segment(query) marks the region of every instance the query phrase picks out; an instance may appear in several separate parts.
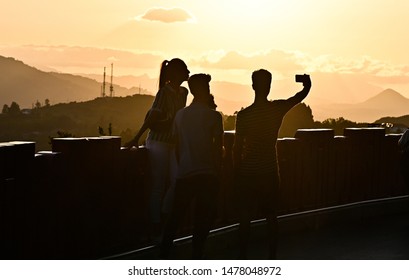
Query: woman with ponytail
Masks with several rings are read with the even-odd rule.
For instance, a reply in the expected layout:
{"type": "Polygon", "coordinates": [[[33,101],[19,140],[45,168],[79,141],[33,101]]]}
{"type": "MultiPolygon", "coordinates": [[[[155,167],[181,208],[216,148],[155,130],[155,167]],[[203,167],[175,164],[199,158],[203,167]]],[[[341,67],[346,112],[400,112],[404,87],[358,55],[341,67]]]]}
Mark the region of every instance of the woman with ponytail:
{"type": "Polygon", "coordinates": [[[142,126],[133,140],[126,144],[127,147],[138,146],[140,138],[147,129],[150,129],[146,141],[146,147],[148,150],[151,180],[151,191],[149,204],[150,216],[152,227],[152,234],[158,236],[160,233],[162,220],[161,218],[162,200],[165,193],[174,180],[176,169],[176,161],[174,157],[174,146],[172,133],[173,121],[177,111],[186,106],[186,102],[188,90],[180,85],[184,82],[188,80],[190,73],[184,61],[178,58],[175,58],[169,61],[166,60],[162,62],[159,80],[159,89],[152,106],[148,112],[142,126]]]}

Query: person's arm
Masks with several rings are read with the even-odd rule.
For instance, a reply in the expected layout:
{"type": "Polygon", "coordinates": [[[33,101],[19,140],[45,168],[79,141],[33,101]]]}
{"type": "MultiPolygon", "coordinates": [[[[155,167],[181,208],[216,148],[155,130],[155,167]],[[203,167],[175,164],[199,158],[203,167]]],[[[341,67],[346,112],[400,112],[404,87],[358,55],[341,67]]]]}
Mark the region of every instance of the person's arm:
{"type": "Polygon", "coordinates": [[[166,97],[164,91],[164,87],[157,92],[157,93],[154,101],[151,108],[148,112],[145,118],[144,122],[136,135],[132,140],[125,144],[125,147],[129,148],[134,147],[132,146],[138,147],[140,138],[145,132],[148,128],[152,127],[152,124],[159,121],[160,120],[164,117],[163,114],[163,108],[165,108],[165,99],[166,97]]]}
{"type": "Polygon", "coordinates": [[[310,91],[311,87],[311,80],[309,75],[303,75],[304,78],[302,82],[303,84],[303,89],[299,92],[297,93],[293,96],[286,100],[292,105],[291,107],[295,106],[296,104],[300,103],[306,98],[310,91]]]}
{"type": "Polygon", "coordinates": [[[148,113],[145,119],[143,124],[136,135],[132,140],[125,144],[125,147],[129,148],[134,147],[132,146],[138,147],[140,138],[147,129],[154,123],[160,120],[160,119],[162,115],[161,111],[153,109],[151,109],[148,113]]]}

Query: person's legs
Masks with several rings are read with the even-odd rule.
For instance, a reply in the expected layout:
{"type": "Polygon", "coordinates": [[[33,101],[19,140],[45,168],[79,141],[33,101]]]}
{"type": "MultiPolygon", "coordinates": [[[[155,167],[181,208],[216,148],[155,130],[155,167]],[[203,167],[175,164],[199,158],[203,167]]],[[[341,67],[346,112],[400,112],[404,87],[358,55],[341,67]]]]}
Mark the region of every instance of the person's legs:
{"type": "Polygon", "coordinates": [[[239,212],[239,259],[247,259],[248,246],[250,234],[250,225],[251,219],[252,209],[254,205],[254,196],[253,194],[251,178],[247,176],[238,176],[235,183],[238,193],[238,198],[239,206],[238,204],[239,212]]]}
{"type": "Polygon", "coordinates": [[[267,221],[267,226],[266,235],[268,241],[269,255],[269,259],[276,259],[278,232],[277,207],[278,200],[278,196],[279,178],[278,174],[273,173],[271,174],[267,174],[259,178],[260,189],[259,194],[259,201],[260,207],[267,221]]]}
{"type": "Polygon", "coordinates": [[[243,259],[247,258],[249,238],[250,236],[250,228],[252,216],[252,211],[256,205],[260,209],[267,222],[266,238],[268,242],[269,254],[269,258],[272,259],[276,258],[278,232],[277,209],[279,178],[278,172],[274,173],[256,175],[252,176],[239,176],[236,183],[239,194],[239,218],[240,226],[239,224],[240,252],[239,258],[243,259]]]}
{"type": "Polygon", "coordinates": [[[152,141],[148,139],[146,143],[146,146],[148,150],[150,168],[150,172],[151,187],[149,200],[150,220],[152,227],[153,235],[157,235],[160,233],[161,223],[161,211],[162,199],[165,189],[169,182],[169,171],[171,145],[164,143],[156,141],[152,141]]]}
{"type": "Polygon", "coordinates": [[[188,207],[191,202],[192,196],[192,190],[190,187],[189,180],[184,179],[180,179],[176,181],[175,188],[175,197],[173,206],[168,219],[165,225],[164,232],[161,244],[161,253],[160,257],[163,259],[167,259],[170,257],[171,249],[173,245],[173,241],[175,237],[178,227],[188,207]]]}
{"type": "Polygon", "coordinates": [[[217,195],[219,188],[219,183],[215,176],[211,175],[199,175],[195,177],[195,182],[192,182],[192,187],[194,187],[196,191],[195,212],[194,228],[193,237],[192,259],[202,259],[206,240],[209,232],[211,228],[217,207],[217,195]]]}
{"type": "Polygon", "coordinates": [[[175,150],[171,150],[169,155],[170,159],[169,170],[169,180],[167,185],[168,185],[167,189],[165,190],[165,194],[163,198],[162,207],[162,211],[163,219],[166,220],[168,216],[169,216],[173,206],[175,197],[175,189],[177,170],[177,164],[176,157],[174,151],[175,150]]]}

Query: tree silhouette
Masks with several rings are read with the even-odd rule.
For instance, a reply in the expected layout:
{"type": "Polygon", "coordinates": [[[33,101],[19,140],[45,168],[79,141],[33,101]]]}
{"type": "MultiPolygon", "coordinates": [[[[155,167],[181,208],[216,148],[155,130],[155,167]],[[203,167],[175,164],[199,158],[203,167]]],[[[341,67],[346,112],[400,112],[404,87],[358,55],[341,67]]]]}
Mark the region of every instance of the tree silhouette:
{"type": "Polygon", "coordinates": [[[37,100],[34,107],[36,108],[34,109],[38,109],[42,107],[42,104],[37,100]]]}
{"type": "Polygon", "coordinates": [[[98,128],[98,132],[100,136],[106,136],[106,133],[105,133],[103,128],[100,126],[98,128]]]}
{"type": "Polygon", "coordinates": [[[235,129],[236,115],[236,114],[234,115],[228,116],[224,116],[223,114],[223,120],[224,120],[223,124],[224,130],[233,130],[235,129]]]}
{"type": "Polygon", "coordinates": [[[320,125],[321,128],[329,128],[334,130],[335,135],[343,135],[343,132],[345,128],[352,127],[360,127],[367,126],[367,124],[361,124],[348,120],[347,120],[342,117],[338,117],[340,118],[330,118],[323,121],[320,125]]]}
{"type": "Polygon", "coordinates": [[[112,136],[112,131],[113,131],[112,127],[112,123],[109,123],[108,132],[109,136],[112,136]]]}
{"type": "Polygon", "coordinates": [[[9,112],[9,106],[6,104],[5,103],[2,110],[2,114],[8,114],[9,112]]]}
{"type": "MultiPolygon", "coordinates": [[[[98,128],[98,132],[100,136],[106,136],[107,134],[106,134],[104,129],[100,126],[98,128]]],[[[113,131],[112,127],[112,123],[109,123],[108,129],[108,135],[111,136],[112,136],[112,131],[113,131]]]]}
{"type": "Polygon", "coordinates": [[[21,114],[21,110],[20,107],[16,102],[12,102],[9,108],[9,114],[14,116],[17,115],[21,114]]]}
{"type": "Polygon", "coordinates": [[[297,129],[306,128],[314,128],[315,124],[314,125],[314,120],[311,108],[304,103],[300,103],[291,109],[286,115],[283,120],[283,123],[279,132],[279,137],[294,137],[295,133],[297,129]]]}

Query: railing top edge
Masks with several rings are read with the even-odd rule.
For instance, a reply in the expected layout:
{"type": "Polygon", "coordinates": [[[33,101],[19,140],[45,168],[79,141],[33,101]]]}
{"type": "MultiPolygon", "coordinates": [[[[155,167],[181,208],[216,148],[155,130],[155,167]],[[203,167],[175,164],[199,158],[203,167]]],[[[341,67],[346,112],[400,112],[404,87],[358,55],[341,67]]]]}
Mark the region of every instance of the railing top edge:
{"type": "Polygon", "coordinates": [[[35,145],[36,143],[32,141],[10,141],[8,142],[2,142],[0,143],[0,147],[8,147],[22,145],[35,145]]]}
{"type": "Polygon", "coordinates": [[[304,128],[300,129],[297,129],[297,131],[308,132],[319,132],[334,131],[333,129],[327,128],[304,128]]]}
{"type": "Polygon", "coordinates": [[[360,130],[385,130],[385,128],[383,127],[346,127],[348,128],[344,128],[344,130],[351,130],[355,131],[360,130]]]}

